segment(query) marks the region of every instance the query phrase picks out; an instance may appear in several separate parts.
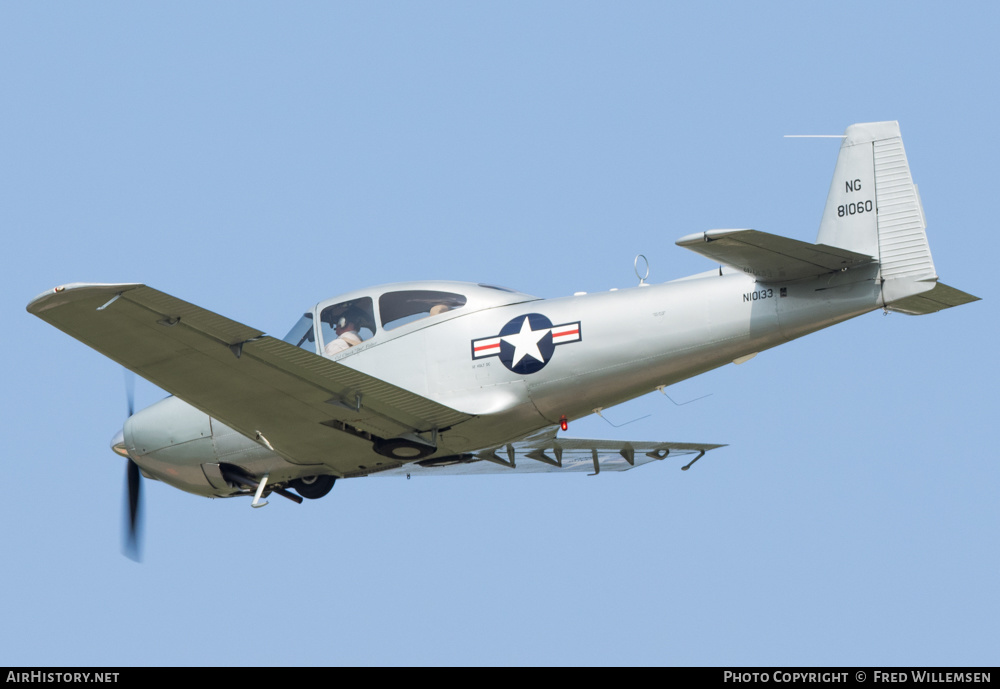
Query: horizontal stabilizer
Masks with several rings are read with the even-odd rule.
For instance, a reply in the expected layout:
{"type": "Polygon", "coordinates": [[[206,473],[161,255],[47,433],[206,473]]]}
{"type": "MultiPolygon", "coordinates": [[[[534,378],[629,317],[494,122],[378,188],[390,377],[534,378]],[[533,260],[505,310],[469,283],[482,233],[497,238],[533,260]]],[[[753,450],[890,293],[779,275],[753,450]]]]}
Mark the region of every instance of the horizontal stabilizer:
{"type": "Polygon", "coordinates": [[[887,305],[888,310],[896,311],[910,315],[922,315],[965,304],[980,300],[980,298],[958,290],[942,283],[938,282],[932,290],[920,294],[895,301],[887,305]]]}
{"type": "Polygon", "coordinates": [[[677,245],[687,248],[720,263],[734,268],[767,282],[782,282],[814,277],[849,268],[873,263],[875,258],[845,249],[818,244],[813,244],[750,229],[719,229],[685,236],[677,241],[677,245]]]}

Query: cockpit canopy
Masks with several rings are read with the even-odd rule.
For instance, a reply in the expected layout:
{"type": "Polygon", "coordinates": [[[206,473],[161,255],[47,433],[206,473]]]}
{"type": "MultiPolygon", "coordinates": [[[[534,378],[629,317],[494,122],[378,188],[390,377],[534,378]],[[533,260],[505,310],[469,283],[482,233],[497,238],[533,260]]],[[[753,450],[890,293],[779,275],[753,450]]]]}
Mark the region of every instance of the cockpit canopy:
{"type": "Polygon", "coordinates": [[[536,297],[504,288],[481,284],[453,282],[415,282],[386,285],[345,295],[319,303],[302,317],[283,339],[308,351],[334,356],[362,342],[400,335],[444,319],[487,308],[536,300],[536,297]]]}

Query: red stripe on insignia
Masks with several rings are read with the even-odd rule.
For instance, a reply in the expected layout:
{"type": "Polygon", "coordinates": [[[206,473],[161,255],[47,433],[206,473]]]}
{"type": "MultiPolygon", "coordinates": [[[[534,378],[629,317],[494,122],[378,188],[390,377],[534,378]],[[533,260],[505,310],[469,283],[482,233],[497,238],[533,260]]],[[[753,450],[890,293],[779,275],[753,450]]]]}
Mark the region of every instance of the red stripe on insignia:
{"type": "Polygon", "coordinates": [[[486,345],[474,348],[475,353],[483,350],[495,348],[499,348],[501,344],[498,343],[494,344],[486,345]]]}
{"type": "Polygon", "coordinates": [[[573,328],[575,329],[558,332],[553,332],[553,337],[557,337],[575,334],[579,334],[579,328],[573,328]]]}

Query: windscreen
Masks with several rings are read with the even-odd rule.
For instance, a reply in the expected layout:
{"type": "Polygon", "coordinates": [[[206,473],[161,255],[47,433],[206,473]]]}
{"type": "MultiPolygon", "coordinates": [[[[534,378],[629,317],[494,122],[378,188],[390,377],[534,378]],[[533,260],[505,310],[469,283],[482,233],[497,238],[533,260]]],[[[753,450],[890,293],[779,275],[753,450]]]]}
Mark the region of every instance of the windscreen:
{"type": "Polygon", "coordinates": [[[317,351],[312,313],[305,313],[301,318],[283,339],[283,340],[303,349],[314,353],[318,353],[317,351]]]}

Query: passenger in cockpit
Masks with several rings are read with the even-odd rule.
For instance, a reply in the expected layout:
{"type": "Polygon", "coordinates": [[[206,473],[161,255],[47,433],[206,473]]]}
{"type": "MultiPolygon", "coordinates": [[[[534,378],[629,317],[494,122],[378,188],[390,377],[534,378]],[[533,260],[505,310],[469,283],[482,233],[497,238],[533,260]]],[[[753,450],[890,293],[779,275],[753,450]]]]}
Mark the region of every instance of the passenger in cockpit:
{"type": "Polygon", "coordinates": [[[336,324],[335,331],[338,337],[324,346],[324,352],[326,356],[333,356],[347,350],[351,347],[359,344],[363,341],[358,333],[359,327],[362,317],[356,310],[352,309],[343,314],[338,320],[336,324]]]}

